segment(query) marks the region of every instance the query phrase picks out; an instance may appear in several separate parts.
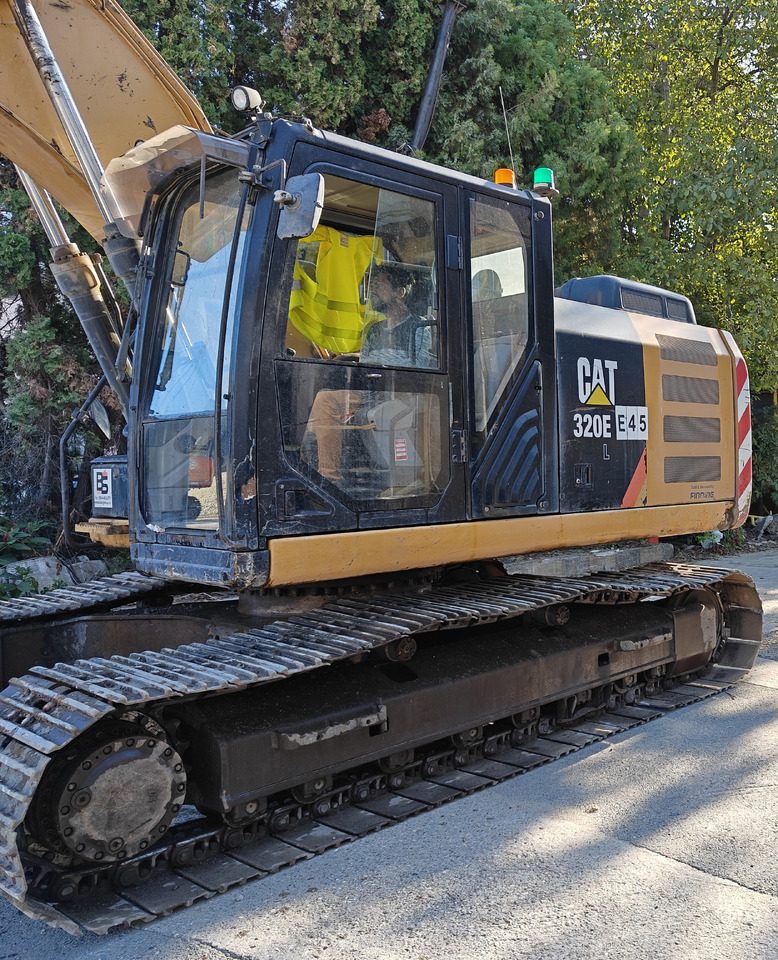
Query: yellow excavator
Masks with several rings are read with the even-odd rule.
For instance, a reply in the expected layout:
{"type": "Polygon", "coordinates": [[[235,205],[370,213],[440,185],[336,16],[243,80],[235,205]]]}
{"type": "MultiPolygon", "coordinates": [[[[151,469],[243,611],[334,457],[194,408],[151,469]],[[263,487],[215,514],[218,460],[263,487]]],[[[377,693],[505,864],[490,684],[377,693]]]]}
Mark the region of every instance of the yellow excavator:
{"type": "Polygon", "coordinates": [[[551,231],[553,174],[542,168],[531,190],[517,189],[509,170],[490,182],[269,114],[256,90],[238,86],[231,95],[247,126],[233,138],[212,131],[196,101],[112,0],[0,0],[0,148],[15,164],[51,241],[53,269],[127,418],[128,457],[102,457],[92,465],[92,519],[82,528],[99,541],[129,544],[135,571],[0,605],[0,891],[23,911],[64,929],[103,931],[144,921],[525,769],[735,682],[752,666],[761,637],[761,605],[752,581],[737,572],[671,563],[574,579],[510,576],[497,558],[555,548],[735,528],[747,516],[752,478],[747,365],[729,333],[697,326],[691,302],[674,292],[614,277],[572,278],[555,290],[551,231]],[[120,311],[100,262],[69,240],[53,199],[92,233],[131,295],[129,313],[120,311]]]}

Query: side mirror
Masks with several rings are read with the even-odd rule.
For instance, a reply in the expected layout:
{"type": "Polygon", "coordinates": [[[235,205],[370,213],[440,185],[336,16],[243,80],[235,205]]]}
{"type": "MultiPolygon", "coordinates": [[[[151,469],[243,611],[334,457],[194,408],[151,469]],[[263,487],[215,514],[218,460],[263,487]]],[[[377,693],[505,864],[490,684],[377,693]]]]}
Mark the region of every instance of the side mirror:
{"type": "Polygon", "coordinates": [[[324,198],[324,177],[320,174],[309,174],[290,178],[287,182],[285,189],[276,191],[273,200],[281,206],[277,231],[278,238],[284,239],[308,237],[317,227],[322,213],[324,198]]]}
{"type": "Polygon", "coordinates": [[[110,421],[106,410],[104,406],[98,399],[94,399],[89,410],[89,414],[94,423],[107,439],[110,440],[111,436],[110,421]]]}

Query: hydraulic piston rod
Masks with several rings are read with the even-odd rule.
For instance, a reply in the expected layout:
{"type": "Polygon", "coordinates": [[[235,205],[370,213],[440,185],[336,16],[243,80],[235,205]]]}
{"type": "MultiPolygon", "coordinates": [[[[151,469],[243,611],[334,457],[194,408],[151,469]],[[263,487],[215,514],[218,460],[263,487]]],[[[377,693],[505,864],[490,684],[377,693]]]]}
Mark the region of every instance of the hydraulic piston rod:
{"type": "Polygon", "coordinates": [[[23,186],[28,195],[44,229],[51,247],[61,246],[70,243],[70,238],[48,192],[41,190],[32,178],[16,165],[16,171],[23,186]]]}
{"type": "Polygon", "coordinates": [[[72,242],[49,194],[41,189],[29,175],[17,166],[16,170],[47,235],[51,248],[52,261],[51,268],[60,289],[70,300],[108,383],[118,397],[126,419],[129,400],[128,382],[120,377],[115,362],[122,333],[121,314],[101,266],[99,256],[91,257],[81,252],[76,244],[72,242]]]}

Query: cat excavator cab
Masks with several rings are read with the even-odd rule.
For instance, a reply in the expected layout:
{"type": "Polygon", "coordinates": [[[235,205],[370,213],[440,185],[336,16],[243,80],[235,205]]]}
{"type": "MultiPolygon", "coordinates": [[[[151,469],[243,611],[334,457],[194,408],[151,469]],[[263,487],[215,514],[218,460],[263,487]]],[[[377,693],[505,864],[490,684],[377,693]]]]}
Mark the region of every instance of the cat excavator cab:
{"type": "MultiPolygon", "coordinates": [[[[738,406],[740,354],[728,335],[636,308],[604,308],[554,296],[550,201],[536,194],[500,186],[284,120],[263,118],[241,139],[223,145],[221,138],[195,131],[156,136],[109,165],[105,179],[129,209],[112,211],[127,233],[142,234],[145,241],[130,418],[131,534],[135,564],[146,573],[242,588],[282,587],[478,561],[484,556],[727,527],[740,518],[746,449],[738,406]],[[373,276],[387,265],[404,274],[404,322],[413,322],[412,350],[371,353],[365,347],[387,322],[373,302],[373,276]],[[309,218],[289,208],[309,203],[309,218]],[[491,289],[476,280],[490,273],[491,289]]],[[[633,298],[635,285],[611,279],[633,298]]]]}

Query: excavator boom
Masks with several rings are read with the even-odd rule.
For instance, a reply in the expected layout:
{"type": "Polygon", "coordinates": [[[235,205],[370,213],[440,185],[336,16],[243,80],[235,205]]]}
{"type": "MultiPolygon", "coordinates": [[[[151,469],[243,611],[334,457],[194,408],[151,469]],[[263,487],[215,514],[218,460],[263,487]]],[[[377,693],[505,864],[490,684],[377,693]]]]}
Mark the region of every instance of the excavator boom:
{"type": "Polygon", "coordinates": [[[38,69],[24,41],[26,12],[31,6],[41,24],[103,166],[137,143],[180,123],[206,131],[211,129],[198,102],[123,11],[112,0],[96,3],[86,0],[73,0],[67,4],[38,0],[0,0],[0,135],[3,154],[45,188],[99,241],[103,235],[103,221],[67,136],[47,94],[38,69]]]}

